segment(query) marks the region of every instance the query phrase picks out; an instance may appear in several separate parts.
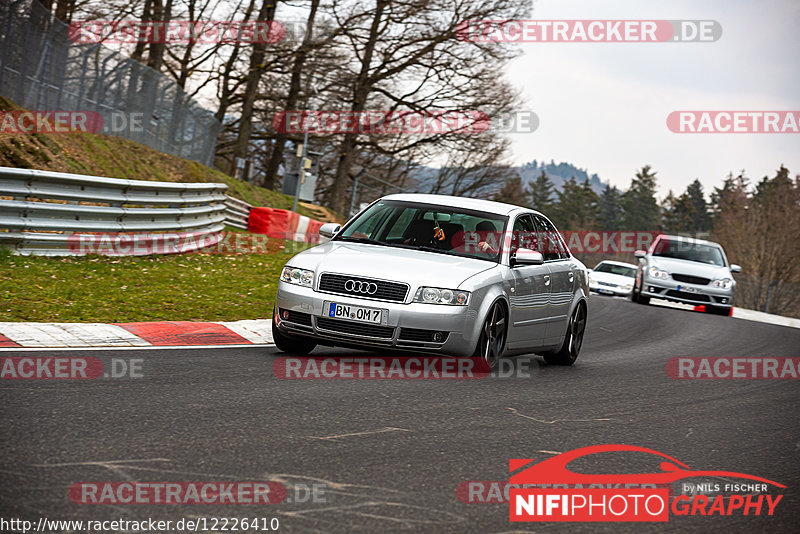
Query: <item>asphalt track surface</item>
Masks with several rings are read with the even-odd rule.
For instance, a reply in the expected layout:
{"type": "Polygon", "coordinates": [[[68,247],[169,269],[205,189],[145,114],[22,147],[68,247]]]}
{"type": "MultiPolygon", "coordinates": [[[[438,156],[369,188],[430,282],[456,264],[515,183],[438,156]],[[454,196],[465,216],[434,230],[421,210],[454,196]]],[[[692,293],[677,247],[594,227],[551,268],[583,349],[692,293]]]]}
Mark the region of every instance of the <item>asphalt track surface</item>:
{"type": "MultiPolygon", "coordinates": [[[[281,532],[498,532],[555,530],[595,532],[723,531],[730,532],[795,532],[800,521],[800,383],[796,380],[674,380],[664,372],[667,359],[678,356],[800,356],[800,330],[676,309],[637,305],[620,299],[592,297],[583,352],[573,368],[546,366],[540,358],[520,357],[512,359],[520,370],[524,361],[532,364],[528,376],[477,380],[280,380],[273,375],[272,365],[279,353],[271,347],[90,352],[91,357],[142,358],[142,378],[71,381],[1,381],[2,431],[0,438],[0,517],[98,520],[197,517],[279,517],[281,532]],[[671,517],[669,523],[508,523],[508,504],[461,503],[454,492],[460,481],[507,481],[510,458],[545,459],[558,452],[605,443],[638,445],[661,451],[695,468],[747,472],[788,486],[774,516],[671,517]],[[241,481],[266,479],[283,481],[296,501],[293,487],[324,483],[324,502],[286,502],[271,506],[191,505],[77,505],[67,498],[68,487],[78,481],[241,481]]],[[[584,464],[589,472],[647,472],[656,467],[651,458],[619,454],[607,456],[601,465],[584,464]]],[[[349,354],[350,350],[318,348],[316,354],[349,354]]]]}

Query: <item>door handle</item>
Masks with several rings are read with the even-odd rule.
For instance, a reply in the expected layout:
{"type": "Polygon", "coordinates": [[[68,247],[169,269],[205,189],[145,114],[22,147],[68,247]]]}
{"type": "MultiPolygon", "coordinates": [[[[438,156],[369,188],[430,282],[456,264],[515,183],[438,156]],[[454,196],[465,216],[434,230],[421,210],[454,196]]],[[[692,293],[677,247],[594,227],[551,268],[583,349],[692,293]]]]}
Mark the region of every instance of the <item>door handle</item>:
{"type": "Polygon", "coordinates": [[[544,275],[544,282],[545,286],[549,286],[550,284],[550,275],[544,275]]]}

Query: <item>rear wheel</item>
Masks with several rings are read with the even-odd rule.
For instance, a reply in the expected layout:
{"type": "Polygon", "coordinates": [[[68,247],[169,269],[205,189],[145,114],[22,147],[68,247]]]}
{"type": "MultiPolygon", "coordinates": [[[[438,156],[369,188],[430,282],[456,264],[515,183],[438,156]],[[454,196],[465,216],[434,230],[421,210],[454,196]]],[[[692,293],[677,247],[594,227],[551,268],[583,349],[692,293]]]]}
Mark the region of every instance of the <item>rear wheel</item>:
{"type": "Polygon", "coordinates": [[[272,322],[272,331],[274,343],[280,351],[292,354],[303,355],[310,353],[317,345],[314,341],[304,338],[290,336],[281,332],[277,327],[274,320],[272,322]]]}
{"type": "Polygon", "coordinates": [[[477,347],[473,356],[482,358],[487,364],[490,370],[494,370],[498,367],[500,359],[504,350],[507,330],[507,315],[504,307],[500,302],[496,302],[490,309],[482,327],[477,347]]]}
{"type": "Polygon", "coordinates": [[[569,366],[574,364],[579,354],[582,344],[585,331],[587,316],[585,306],[579,303],[570,319],[563,344],[559,351],[550,353],[543,354],[544,359],[548,364],[569,366]]]}

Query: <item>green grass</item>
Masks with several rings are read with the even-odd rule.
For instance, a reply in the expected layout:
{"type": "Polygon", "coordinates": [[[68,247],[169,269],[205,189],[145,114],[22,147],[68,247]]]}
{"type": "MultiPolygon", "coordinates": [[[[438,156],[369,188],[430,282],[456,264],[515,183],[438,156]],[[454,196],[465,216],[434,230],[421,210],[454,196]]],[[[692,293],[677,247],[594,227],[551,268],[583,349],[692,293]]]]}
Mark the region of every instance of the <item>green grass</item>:
{"type": "Polygon", "coordinates": [[[196,254],[117,258],[94,256],[59,258],[13,256],[7,249],[0,248],[0,321],[69,322],[123,322],[169,320],[196,321],[214,321],[268,318],[271,313],[280,271],[288,258],[308,245],[286,241],[286,248],[272,254],[247,254],[225,255],[196,254]]]}

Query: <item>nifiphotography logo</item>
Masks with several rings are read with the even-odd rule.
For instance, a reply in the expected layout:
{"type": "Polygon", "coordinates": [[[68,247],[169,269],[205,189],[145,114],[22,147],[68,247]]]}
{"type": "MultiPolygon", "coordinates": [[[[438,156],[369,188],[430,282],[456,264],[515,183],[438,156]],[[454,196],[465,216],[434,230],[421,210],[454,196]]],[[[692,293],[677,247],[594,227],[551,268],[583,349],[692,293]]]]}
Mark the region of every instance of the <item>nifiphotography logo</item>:
{"type": "Polygon", "coordinates": [[[730,516],[735,515],[750,516],[773,515],[783,495],[767,494],[769,487],[786,488],[782,484],[760,477],[737,472],[708,470],[694,470],[678,460],[658,451],[637,446],[610,444],[579,448],[536,463],[529,459],[513,459],[509,461],[510,476],[509,519],[514,522],[667,522],[672,515],[730,516]],[[569,463],[589,455],[609,452],[631,452],[651,454],[662,458],[659,472],[635,474],[588,474],[574,472],[566,467],[569,463]],[[725,483],[682,484],[682,489],[693,493],[678,495],[671,499],[668,485],[683,480],[705,477],[725,479],[725,483]],[[734,483],[729,479],[746,479],[748,483],[734,483]],[[721,492],[715,496],[698,491],[721,492]]]}

